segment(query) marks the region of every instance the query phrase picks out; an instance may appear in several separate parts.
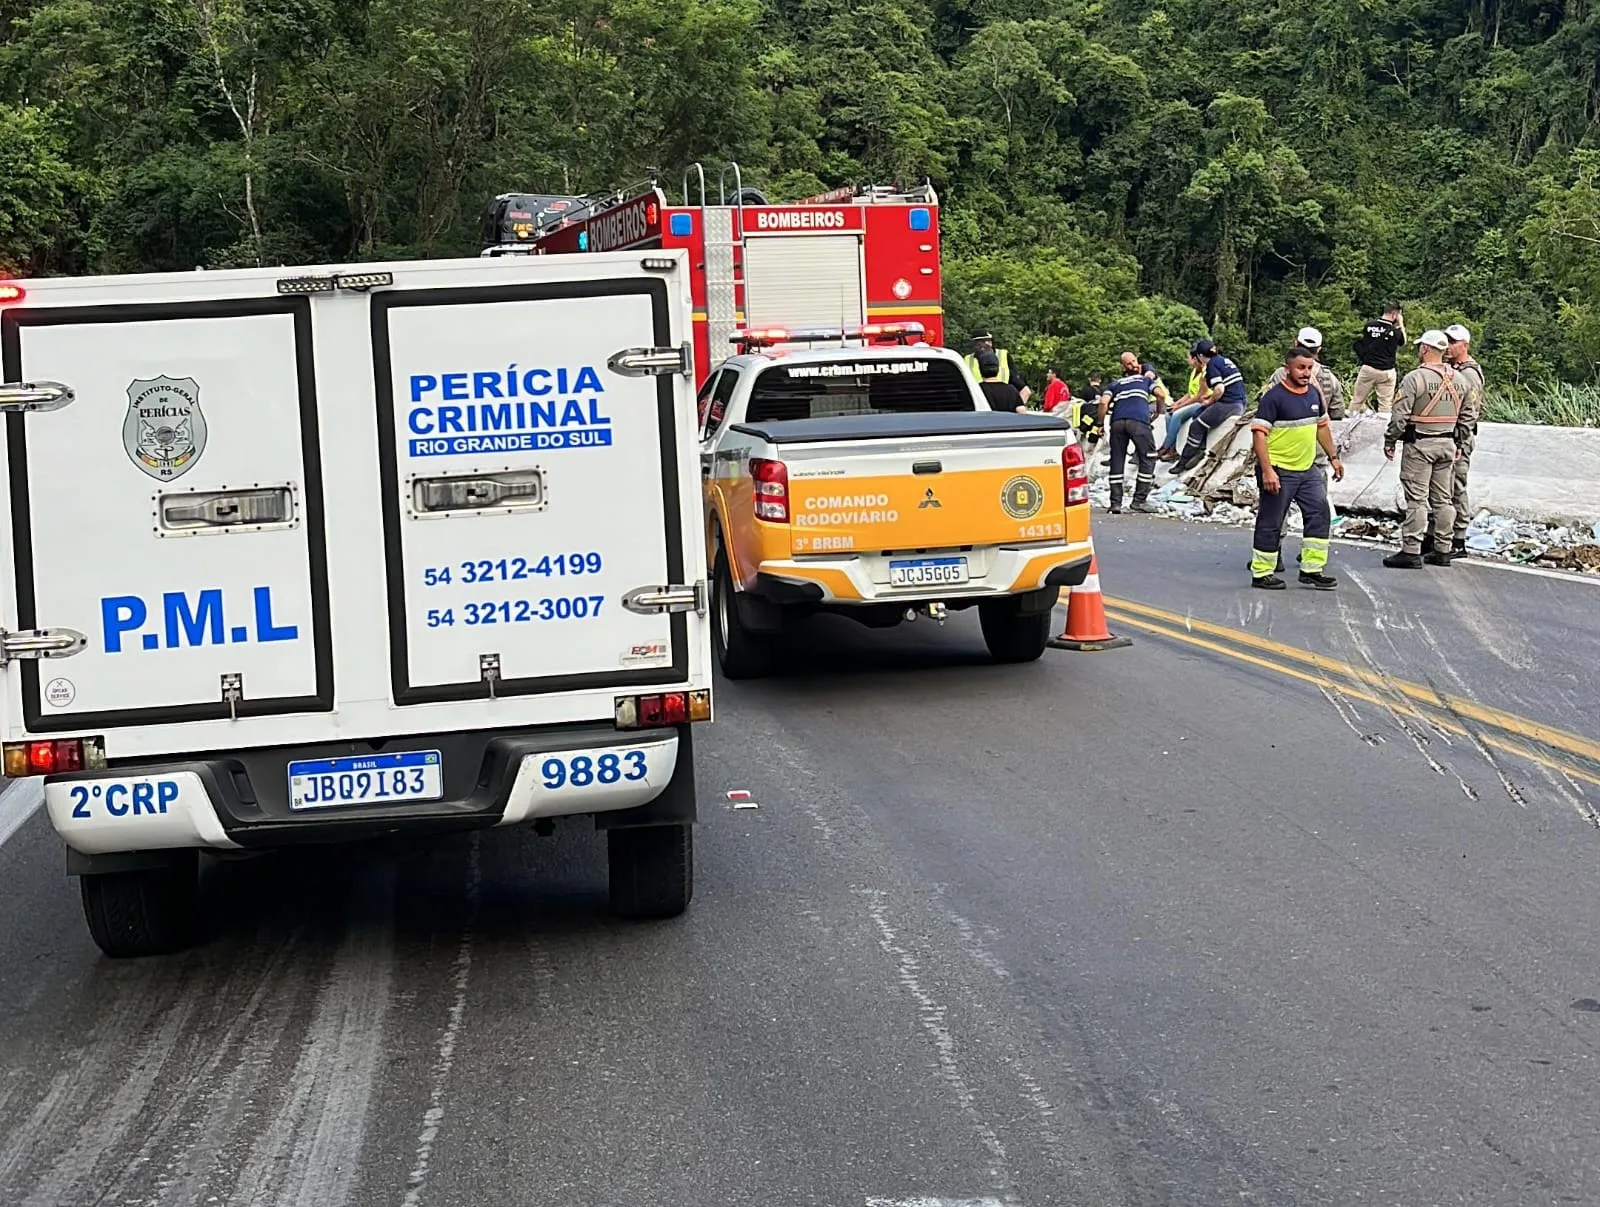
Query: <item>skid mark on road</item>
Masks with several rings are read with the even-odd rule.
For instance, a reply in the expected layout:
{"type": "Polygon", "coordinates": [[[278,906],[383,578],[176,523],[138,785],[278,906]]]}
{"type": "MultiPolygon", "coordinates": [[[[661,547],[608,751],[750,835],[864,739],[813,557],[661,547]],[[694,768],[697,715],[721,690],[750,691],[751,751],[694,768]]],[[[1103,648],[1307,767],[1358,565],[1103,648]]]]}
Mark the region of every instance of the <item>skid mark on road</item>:
{"type": "Polygon", "coordinates": [[[465,1011],[474,955],[474,927],[481,898],[481,861],[480,834],[471,834],[467,889],[468,912],[453,967],[454,995],[439,1042],[429,1085],[429,1104],[424,1116],[412,1169],[408,1176],[403,1207],[417,1207],[421,1202],[438,1135],[445,1118],[444,1093],[454,1064],[457,1045],[465,1011]]]}
{"type": "Polygon", "coordinates": [[[34,1155],[51,1161],[21,1201],[25,1207],[53,1207],[82,1201],[90,1192],[102,1152],[119,1148],[142,1118],[156,1082],[181,1038],[190,1033],[197,1004],[181,994],[133,993],[127,1006],[111,1012],[94,1032],[87,1048],[68,1056],[74,1066],[57,1074],[36,1108],[17,1129],[7,1150],[0,1154],[0,1186],[10,1184],[10,1173],[34,1155]],[[128,1060],[124,1055],[129,1036],[148,1036],[128,1060]]]}
{"type": "Polygon", "coordinates": [[[947,1022],[948,1011],[922,983],[919,959],[901,943],[897,930],[889,921],[885,893],[881,890],[862,890],[868,913],[877,929],[879,946],[896,963],[899,983],[917,1003],[922,1025],[935,1047],[940,1075],[953,1092],[964,1114],[968,1117],[990,1159],[989,1175],[992,1186],[1008,1200],[1012,1197],[1013,1181],[1008,1154],[998,1135],[978,1107],[975,1093],[962,1071],[955,1037],[947,1022]]]}
{"type": "Polygon", "coordinates": [[[40,777],[11,781],[0,795],[0,847],[27,823],[43,803],[43,781],[40,777]]]}
{"type": "Polygon", "coordinates": [[[332,972],[323,986],[288,1083],[289,1092],[250,1149],[230,1200],[251,1203],[314,1203],[333,1207],[352,1202],[373,1088],[383,1063],[385,1023],[393,996],[395,867],[385,863],[356,888],[347,935],[334,954],[332,972]]]}

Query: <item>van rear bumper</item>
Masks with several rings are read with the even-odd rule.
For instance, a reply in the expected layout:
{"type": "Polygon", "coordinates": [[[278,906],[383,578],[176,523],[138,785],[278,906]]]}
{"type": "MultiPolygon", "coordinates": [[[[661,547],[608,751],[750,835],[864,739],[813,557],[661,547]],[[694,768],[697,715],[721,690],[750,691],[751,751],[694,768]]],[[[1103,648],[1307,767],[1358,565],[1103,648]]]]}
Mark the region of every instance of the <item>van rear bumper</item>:
{"type": "Polygon", "coordinates": [[[444,798],[400,804],[355,804],[293,809],[289,800],[288,764],[295,761],[374,754],[367,743],[338,743],[245,751],[223,755],[120,761],[114,768],[49,776],[43,792],[51,823],[72,851],[85,857],[201,848],[219,851],[257,849],[521,824],[560,816],[593,815],[600,828],[688,822],[696,820],[691,734],[688,726],[623,733],[609,726],[582,726],[555,730],[454,733],[394,739],[382,752],[439,751],[444,798]]]}

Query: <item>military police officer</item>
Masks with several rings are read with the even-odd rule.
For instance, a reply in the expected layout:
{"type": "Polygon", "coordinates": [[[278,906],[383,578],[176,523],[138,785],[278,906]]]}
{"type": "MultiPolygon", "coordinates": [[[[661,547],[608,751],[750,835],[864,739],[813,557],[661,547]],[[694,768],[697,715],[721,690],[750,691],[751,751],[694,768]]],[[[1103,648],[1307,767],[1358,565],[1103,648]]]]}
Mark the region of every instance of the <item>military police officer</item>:
{"type": "MultiPolygon", "coordinates": [[[[1477,416],[1481,415],[1485,389],[1485,379],[1481,365],[1470,354],[1470,330],[1461,324],[1454,324],[1443,330],[1449,342],[1445,355],[1446,362],[1454,368],[1467,393],[1475,395],[1474,416],[1454,466],[1453,493],[1454,521],[1450,556],[1454,558],[1466,555],[1466,535],[1471,516],[1468,498],[1468,479],[1477,430],[1477,416]]],[[[1433,536],[1430,532],[1423,545],[1423,553],[1435,551],[1433,536]]]]}
{"type": "Polygon", "coordinates": [[[1404,443],[1400,474],[1406,505],[1401,550],[1384,559],[1385,567],[1414,569],[1426,565],[1449,566],[1452,560],[1447,550],[1454,524],[1454,470],[1459,447],[1477,419],[1477,396],[1444,357],[1450,343],[1442,330],[1428,330],[1416,339],[1420,365],[1405,376],[1394,401],[1384,443],[1385,456],[1393,460],[1397,445],[1404,443]],[[1436,551],[1423,555],[1422,542],[1430,527],[1430,512],[1436,551]]]}

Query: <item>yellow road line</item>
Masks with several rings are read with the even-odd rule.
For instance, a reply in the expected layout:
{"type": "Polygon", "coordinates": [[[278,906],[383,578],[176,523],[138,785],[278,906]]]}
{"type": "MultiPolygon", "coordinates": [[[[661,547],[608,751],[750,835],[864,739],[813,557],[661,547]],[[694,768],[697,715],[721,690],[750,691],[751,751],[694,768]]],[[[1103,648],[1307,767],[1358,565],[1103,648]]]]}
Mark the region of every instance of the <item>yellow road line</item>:
{"type": "Polygon", "coordinates": [[[1234,628],[1214,624],[1148,605],[1106,596],[1104,606],[1210,635],[1325,671],[1330,671],[1369,685],[1395,690],[1414,700],[1549,747],[1600,763],[1600,742],[1525,718],[1440,692],[1432,688],[1382,674],[1234,628]]]}
{"type": "Polygon", "coordinates": [[[1477,739],[1487,745],[1593,785],[1600,786],[1600,776],[1559,760],[1552,759],[1517,743],[1509,742],[1490,734],[1473,734],[1454,720],[1419,708],[1388,700],[1323,676],[1311,674],[1286,665],[1127,613],[1117,608],[1108,608],[1120,622],[1258,667],[1278,673],[1348,697],[1415,718],[1457,736],[1477,739]]]}

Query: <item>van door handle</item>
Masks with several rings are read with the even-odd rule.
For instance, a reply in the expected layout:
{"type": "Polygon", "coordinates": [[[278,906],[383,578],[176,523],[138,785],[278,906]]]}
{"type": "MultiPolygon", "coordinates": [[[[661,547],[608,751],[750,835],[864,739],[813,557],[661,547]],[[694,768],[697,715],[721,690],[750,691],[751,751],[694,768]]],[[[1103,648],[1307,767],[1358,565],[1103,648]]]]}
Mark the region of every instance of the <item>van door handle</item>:
{"type": "Polygon", "coordinates": [[[920,461],[912,464],[912,473],[919,475],[926,475],[942,473],[942,463],[936,460],[931,461],[920,461]]]}
{"type": "Polygon", "coordinates": [[[288,485],[245,490],[166,494],[159,497],[160,524],[164,529],[179,531],[286,523],[294,518],[293,488],[288,485]]]}

